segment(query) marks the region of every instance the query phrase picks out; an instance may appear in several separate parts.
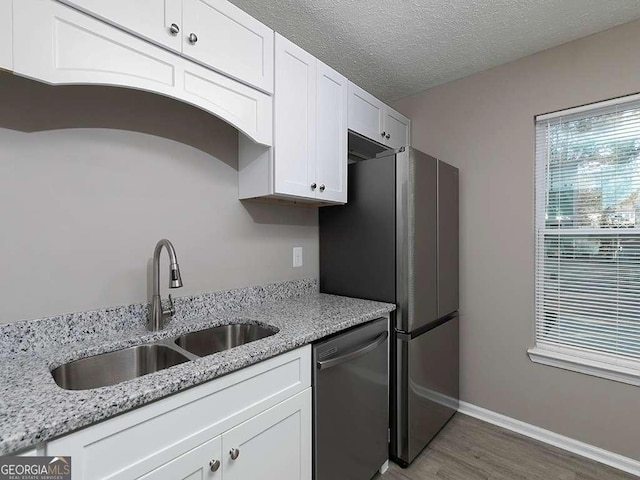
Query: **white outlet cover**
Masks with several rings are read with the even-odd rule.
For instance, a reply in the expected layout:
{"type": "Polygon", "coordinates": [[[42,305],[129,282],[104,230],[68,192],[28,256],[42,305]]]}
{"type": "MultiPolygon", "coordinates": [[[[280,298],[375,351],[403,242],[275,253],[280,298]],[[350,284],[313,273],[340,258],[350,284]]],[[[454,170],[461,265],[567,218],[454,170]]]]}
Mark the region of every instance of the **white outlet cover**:
{"type": "Polygon", "coordinates": [[[302,267],[303,265],[303,248],[301,247],[294,247],[293,250],[293,267],[302,267]]]}

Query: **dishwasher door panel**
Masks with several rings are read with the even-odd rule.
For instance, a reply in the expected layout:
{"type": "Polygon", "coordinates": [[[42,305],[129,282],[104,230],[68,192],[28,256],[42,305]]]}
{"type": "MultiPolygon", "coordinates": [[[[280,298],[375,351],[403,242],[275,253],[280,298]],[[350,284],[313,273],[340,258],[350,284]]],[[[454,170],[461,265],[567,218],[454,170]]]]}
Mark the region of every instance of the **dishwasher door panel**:
{"type": "Polygon", "coordinates": [[[388,457],[388,319],[379,319],[315,345],[313,352],[314,383],[313,387],[314,407],[314,480],[367,480],[373,477],[388,457]]]}

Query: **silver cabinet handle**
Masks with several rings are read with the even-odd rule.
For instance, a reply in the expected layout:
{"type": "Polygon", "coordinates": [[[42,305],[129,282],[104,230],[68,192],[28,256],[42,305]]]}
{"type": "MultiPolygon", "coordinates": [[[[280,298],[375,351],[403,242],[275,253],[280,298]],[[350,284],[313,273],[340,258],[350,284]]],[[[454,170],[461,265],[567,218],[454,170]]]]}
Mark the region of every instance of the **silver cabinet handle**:
{"type": "Polygon", "coordinates": [[[232,460],[236,460],[239,456],[240,451],[236,448],[232,448],[229,453],[232,460]]]}
{"type": "Polygon", "coordinates": [[[383,131],[381,134],[382,137],[385,137],[386,136],[386,132],[383,131]]]}
{"type": "Polygon", "coordinates": [[[195,44],[198,40],[198,38],[196,34],[194,33],[190,33],[188,37],[188,41],[192,44],[195,44]]]}
{"type": "Polygon", "coordinates": [[[320,192],[324,192],[325,188],[326,188],[324,184],[321,184],[319,188],[320,192]]]}
{"type": "Polygon", "coordinates": [[[209,464],[210,468],[210,469],[212,472],[216,472],[220,467],[221,464],[219,460],[211,460],[209,464]]]}
{"type": "Polygon", "coordinates": [[[361,347],[359,347],[340,356],[317,362],[317,368],[321,370],[333,367],[354,359],[366,354],[378,348],[388,337],[388,332],[384,331],[370,343],[361,347]]]}
{"type": "Polygon", "coordinates": [[[310,186],[312,190],[315,190],[317,188],[317,184],[316,183],[312,183],[310,186]]]}
{"type": "Polygon", "coordinates": [[[176,36],[180,31],[180,29],[178,25],[174,23],[172,23],[169,28],[170,33],[174,36],[176,36]]]}
{"type": "Polygon", "coordinates": [[[386,139],[390,139],[391,137],[391,135],[387,133],[385,136],[386,139]]]}

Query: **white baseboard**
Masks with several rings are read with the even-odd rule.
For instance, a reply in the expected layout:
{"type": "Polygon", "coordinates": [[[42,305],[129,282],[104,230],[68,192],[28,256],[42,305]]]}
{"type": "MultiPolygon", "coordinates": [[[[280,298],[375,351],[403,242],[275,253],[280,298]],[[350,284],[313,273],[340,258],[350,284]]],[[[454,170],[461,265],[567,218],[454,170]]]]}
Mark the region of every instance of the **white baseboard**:
{"type": "Polygon", "coordinates": [[[640,461],[623,456],[559,434],[503,415],[468,403],[460,401],[459,412],[531,438],[612,467],[635,475],[640,476],[640,461]]]}

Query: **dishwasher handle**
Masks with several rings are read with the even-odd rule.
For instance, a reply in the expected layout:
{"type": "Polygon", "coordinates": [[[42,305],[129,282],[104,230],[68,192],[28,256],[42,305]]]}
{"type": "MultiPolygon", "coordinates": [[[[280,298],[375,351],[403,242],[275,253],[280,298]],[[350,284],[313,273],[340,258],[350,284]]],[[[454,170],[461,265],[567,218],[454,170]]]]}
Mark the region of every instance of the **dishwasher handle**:
{"type": "Polygon", "coordinates": [[[321,370],[333,367],[354,359],[366,354],[374,350],[382,344],[388,338],[388,332],[386,331],[377,337],[370,343],[342,355],[332,358],[328,360],[318,361],[317,364],[318,369],[321,370]]]}

